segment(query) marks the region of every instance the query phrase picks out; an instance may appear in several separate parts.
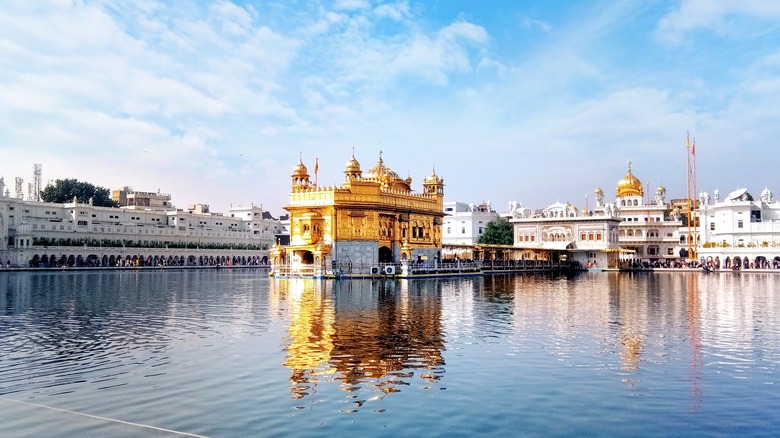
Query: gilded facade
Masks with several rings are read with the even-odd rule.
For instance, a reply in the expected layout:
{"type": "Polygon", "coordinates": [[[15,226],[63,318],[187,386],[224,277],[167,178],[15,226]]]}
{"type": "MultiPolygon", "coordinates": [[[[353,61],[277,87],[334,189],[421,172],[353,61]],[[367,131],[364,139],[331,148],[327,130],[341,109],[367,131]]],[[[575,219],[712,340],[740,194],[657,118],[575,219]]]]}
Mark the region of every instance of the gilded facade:
{"type": "Polygon", "coordinates": [[[275,275],[282,275],[285,269],[292,269],[295,274],[320,276],[341,272],[347,274],[370,274],[380,267],[407,261],[432,262],[441,258],[444,181],[434,172],[423,180],[423,193],[415,193],[412,189],[412,178],[403,178],[386,166],[381,153],[377,165],[364,173],[354,156],[347,162],[344,172],[344,182],[337,186],[320,186],[312,181],[307,168],[301,159],[293,170],[289,205],[284,208],[290,212],[290,245],[285,247],[277,245],[270,251],[275,275]]]}

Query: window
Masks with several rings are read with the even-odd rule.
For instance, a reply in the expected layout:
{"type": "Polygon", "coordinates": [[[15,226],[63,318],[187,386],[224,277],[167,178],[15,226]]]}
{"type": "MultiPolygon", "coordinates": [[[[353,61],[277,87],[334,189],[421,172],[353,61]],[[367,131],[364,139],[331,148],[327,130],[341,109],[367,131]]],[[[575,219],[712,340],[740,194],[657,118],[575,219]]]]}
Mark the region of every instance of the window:
{"type": "Polygon", "coordinates": [[[462,227],[462,234],[466,234],[466,228],[464,227],[462,227]]]}
{"type": "Polygon", "coordinates": [[[479,226],[478,233],[479,234],[481,235],[483,233],[483,229],[484,228],[480,227],[479,226]]]}
{"type": "Polygon", "coordinates": [[[743,228],[743,219],[742,221],[741,219],[737,221],[737,228],[743,228]]]}
{"type": "Polygon", "coordinates": [[[710,225],[710,230],[713,231],[715,230],[715,222],[711,222],[710,225]]]}
{"type": "Polygon", "coordinates": [[[446,232],[447,234],[451,234],[451,227],[447,227],[446,232]]]}

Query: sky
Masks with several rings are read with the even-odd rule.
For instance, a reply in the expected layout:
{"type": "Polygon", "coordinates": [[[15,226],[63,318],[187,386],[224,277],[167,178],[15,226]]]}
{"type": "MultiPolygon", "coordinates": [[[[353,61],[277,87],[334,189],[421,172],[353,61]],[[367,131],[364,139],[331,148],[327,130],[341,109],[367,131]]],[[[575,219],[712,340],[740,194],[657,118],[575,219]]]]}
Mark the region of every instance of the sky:
{"type": "Polygon", "coordinates": [[[767,186],[780,198],[780,3],[774,0],[508,1],[435,0],[431,1],[128,1],[10,0],[0,10],[0,174],[14,194],[14,177],[23,177],[25,193],[36,163],[42,165],[44,185],[57,179],[73,178],[111,189],[123,187],[170,194],[176,207],[207,203],[215,213],[254,203],[279,216],[288,202],[292,170],[301,158],[320,185],[339,185],[352,152],[365,172],[376,165],[381,151],[384,164],[402,177],[411,176],[414,191],[422,192],[422,180],[434,170],[445,181],[445,201],[489,202],[501,213],[513,199],[531,210],[564,201],[584,209],[599,186],[610,202],[630,160],[633,174],[644,183],[648,200],[659,184],[667,188],[667,199],[687,197],[687,136],[695,145],[697,189],[725,193],[746,186],[756,197],[767,186]]]}

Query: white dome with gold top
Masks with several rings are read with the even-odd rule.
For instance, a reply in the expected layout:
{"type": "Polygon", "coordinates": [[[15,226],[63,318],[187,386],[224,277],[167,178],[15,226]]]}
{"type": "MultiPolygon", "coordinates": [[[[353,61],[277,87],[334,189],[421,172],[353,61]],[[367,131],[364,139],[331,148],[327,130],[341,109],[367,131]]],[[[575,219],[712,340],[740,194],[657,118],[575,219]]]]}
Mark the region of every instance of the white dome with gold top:
{"type": "Polygon", "coordinates": [[[631,169],[631,163],[629,160],[628,165],[628,173],[619,181],[616,192],[616,197],[637,196],[643,196],[644,194],[643,187],[641,181],[632,174],[631,169]]]}

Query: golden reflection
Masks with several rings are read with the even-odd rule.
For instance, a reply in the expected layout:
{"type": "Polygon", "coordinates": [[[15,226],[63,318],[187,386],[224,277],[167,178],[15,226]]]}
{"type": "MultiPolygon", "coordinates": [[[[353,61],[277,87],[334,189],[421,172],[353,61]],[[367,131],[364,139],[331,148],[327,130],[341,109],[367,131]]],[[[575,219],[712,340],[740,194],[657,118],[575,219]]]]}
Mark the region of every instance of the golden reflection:
{"type": "Polygon", "coordinates": [[[293,398],[301,398],[310,393],[318,381],[319,376],[331,374],[335,371],[328,363],[333,346],[333,338],[335,333],[334,322],[334,312],[332,300],[319,291],[315,290],[315,280],[309,279],[297,279],[293,280],[276,282],[279,287],[279,297],[286,296],[289,300],[290,324],[288,329],[289,338],[285,340],[287,347],[287,358],[283,364],[293,370],[290,379],[292,383],[291,391],[293,398]]]}
{"type": "Polygon", "coordinates": [[[623,275],[614,275],[609,279],[617,283],[617,292],[616,300],[619,317],[619,331],[620,353],[622,369],[628,371],[635,372],[639,370],[644,350],[644,337],[646,332],[647,312],[644,307],[647,302],[647,296],[633,287],[636,279],[623,275]]]}
{"type": "Polygon", "coordinates": [[[699,275],[690,275],[687,282],[688,302],[688,334],[691,347],[691,357],[688,377],[691,383],[692,409],[698,410],[701,400],[701,395],[699,387],[703,372],[702,355],[700,347],[701,339],[700,305],[699,298],[699,275]]]}
{"type": "MultiPolygon", "coordinates": [[[[364,398],[378,400],[387,394],[397,392],[414,383],[415,378],[423,381],[428,389],[442,377],[444,361],[442,354],[444,347],[441,319],[440,283],[426,285],[364,280],[339,281],[335,282],[309,279],[274,280],[272,296],[281,301],[287,300],[290,314],[289,337],[286,341],[287,357],[283,364],[292,370],[291,381],[291,393],[294,398],[301,398],[312,393],[319,379],[326,375],[341,382],[341,389],[349,393],[368,390],[376,394],[364,398]]],[[[350,398],[364,399],[351,394],[350,398]]]]}

